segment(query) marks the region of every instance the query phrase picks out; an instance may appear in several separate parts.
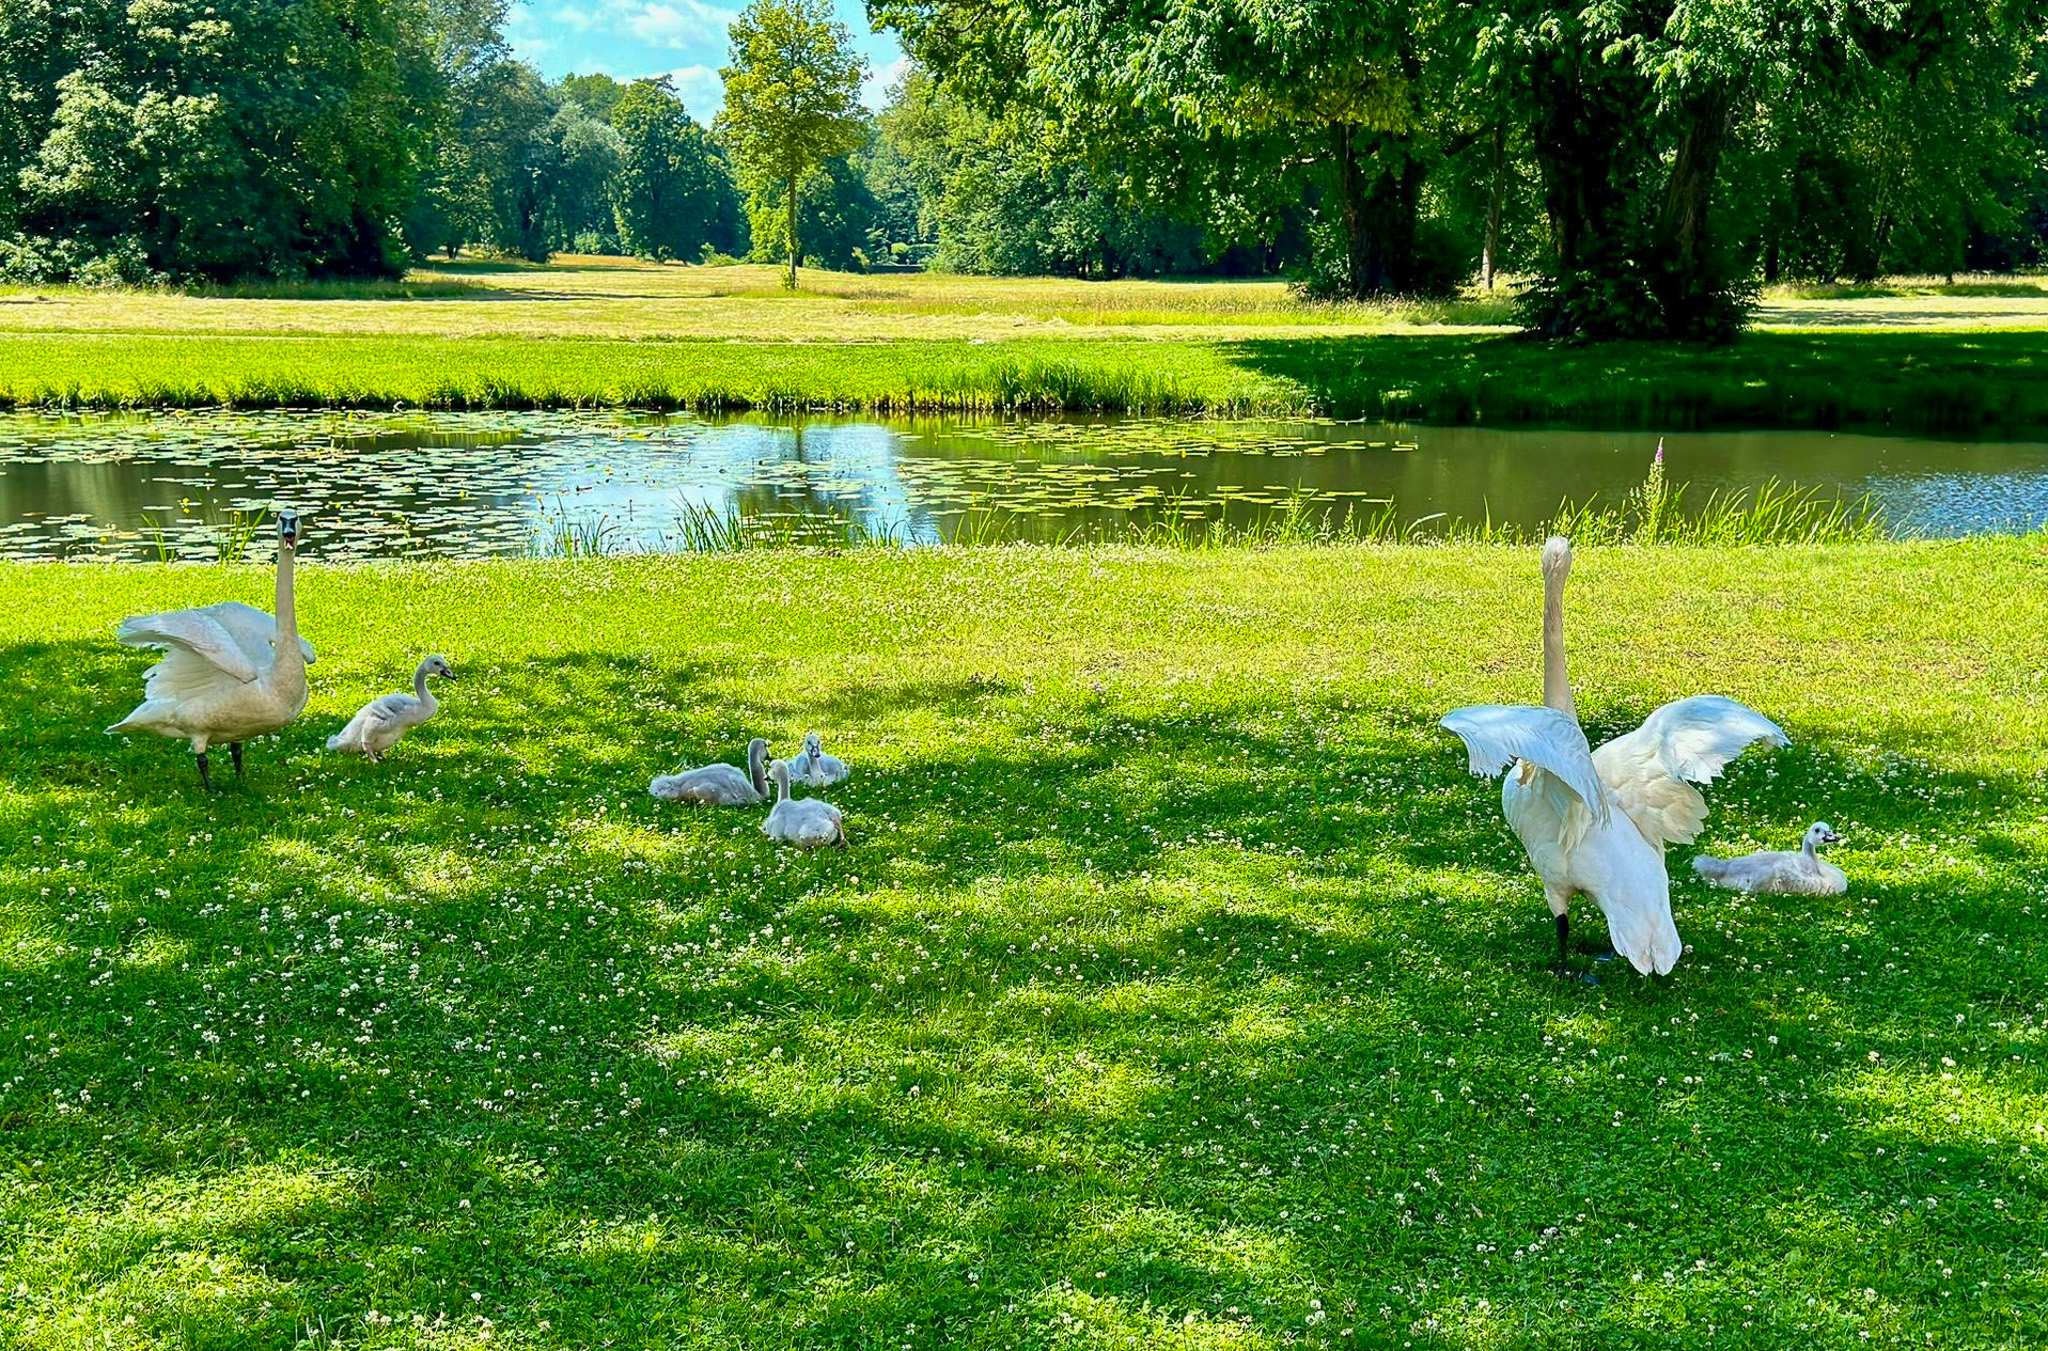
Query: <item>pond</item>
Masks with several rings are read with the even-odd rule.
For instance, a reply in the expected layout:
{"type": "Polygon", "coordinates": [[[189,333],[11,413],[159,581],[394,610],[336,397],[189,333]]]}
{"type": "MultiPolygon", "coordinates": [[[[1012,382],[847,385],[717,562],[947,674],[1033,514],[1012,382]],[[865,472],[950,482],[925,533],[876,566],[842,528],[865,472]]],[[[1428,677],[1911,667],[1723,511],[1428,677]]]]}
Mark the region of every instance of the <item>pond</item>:
{"type": "MultiPolygon", "coordinates": [[[[745,518],[805,534],[823,517],[908,543],[991,536],[1048,540],[1106,537],[1170,516],[1248,524],[1303,505],[1319,515],[1391,511],[1398,521],[1455,518],[1539,530],[1565,499],[1616,504],[1643,479],[1657,436],[1645,433],[1409,427],[1327,422],[1195,422],[1147,420],[789,419],[575,414],[206,413],[93,416],[0,415],[0,558],[214,558],[260,512],[288,504],[307,517],[306,554],[329,559],[703,548],[730,519],[745,518]]],[[[1669,479],[1688,486],[1687,505],[1777,479],[1847,500],[1869,496],[1896,532],[1939,536],[2037,528],[2048,522],[2048,445],[1964,443],[1804,432],[1678,433],[1666,438],[1669,479]]]]}

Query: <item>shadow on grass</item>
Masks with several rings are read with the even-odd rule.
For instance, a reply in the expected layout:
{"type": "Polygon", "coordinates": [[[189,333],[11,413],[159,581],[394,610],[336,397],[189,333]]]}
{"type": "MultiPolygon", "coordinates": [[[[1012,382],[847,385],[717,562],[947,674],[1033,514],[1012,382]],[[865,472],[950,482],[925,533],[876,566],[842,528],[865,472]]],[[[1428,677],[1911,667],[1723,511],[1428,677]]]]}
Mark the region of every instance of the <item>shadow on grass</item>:
{"type": "MultiPolygon", "coordinates": [[[[1954,1031],[1965,989],[2031,998],[2041,927],[2012,911],[2009,888],[2048,882],[2028,786],[1904,769],[1880,785],[1817,751],[1743,763],[1715,793],[1718,825],[1799,822],[1816,798],[1880,836],[1942,814],[1944,844],[1872,893],[1793,905],[1681,889],[1681,927],[1696,946],[1671,980],[1569,987],[1542,977],[1548,918],[1487,786],[1425,719],[1311,703],[1284,711],[1223,697],[1182,712],[989,681],[867,687],[812,709],[715,704],[693,668],[582,656],[465,671],[443,714],[378,768],[326,757],[310,720],[263,747],[242,790],[201,798],[176,748],[106,743],[108,690],[132,691],[134,654],[50,643],[5,649],[0,715],[27,732],[0,771],[1,1164],[32,1183],[0,1202],[8,1316],[112,1325],[134,1312],[148,1336],[202,1346],[376,1333],[366,1314],[550,1330],[554,1344],[877,1345],[920,1339],[1000,1345],[1270,1341],[1335,1320],[1362,1340],[1457,1346],[1506,1319],[1525,1345],[1682,1345],[1708,1321],[1776,1334],[1863,1316],[1858,1289],[1918,1311],[1929,1261],[2038,1281],[2037,1245],[1986,1239],[1984,1226],[2037,1224],[2045,1204],[2036,1170],[1921,1102],[1939,1054],[1956,1052],[1988,1095],[2038,1088],[2037,1073],[2001,1067],[2021,1029],[1954,1031]],[[848,811],[855,850],[797,857],[760,838],[757,811],[682,811],[644,795],[681,743],[738,748],[746,722],[804,714],[918,747],[865,760],[830,796],[848,811]],[[1886,1226],[1871,1193],[1951,1197],[1941,1213],[1886,1226]]],[[[1957,1320],[2004,1299],[1962,1290],[1957,1320]]]]}
{"type": "Polygon", "coordinates": [[[1894,332],[1752,333],[1729,345],[1607,344],[1572,347],[1513,337],[1453,335],[1385,335],[1236,342],[1226,349],[1237,365],[1305,388],[1326,415],[1451,424],[1560,424],[1676,431],[1707,428],[1838,429],[2028,437],[2048,431],[2048,395],[2040,333],[1983,330],[1964,332],[1915,330],[1894,332]]]}

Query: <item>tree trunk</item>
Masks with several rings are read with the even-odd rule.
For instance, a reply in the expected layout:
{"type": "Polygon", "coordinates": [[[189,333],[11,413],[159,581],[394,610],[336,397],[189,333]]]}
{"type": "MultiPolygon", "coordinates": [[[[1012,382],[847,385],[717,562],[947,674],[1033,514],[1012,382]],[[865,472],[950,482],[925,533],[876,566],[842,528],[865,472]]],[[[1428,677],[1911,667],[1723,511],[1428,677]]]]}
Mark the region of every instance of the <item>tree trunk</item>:
{"type": "Polygon", "coordinates": [[[1504,116],[1496,121],[1493,140],[1492,173],[1482,260],[1482,279],[1484,288],[1490,292],[1494,289],[1498,263],[1498,246],[1504,191],[1506,124],[1504,116]]]}
{"type": "Polygon", "coordinates": [[[1345,295],[1354,299],[1383,294],[1411,294],[1424,286],[1417,253],[1417,229],[1426,165],[1411,154],[1407,142],[1391,138],[1381,146],[1381,164],[1368,172],[1359,160],[1359,130],[1354,124],[1338,123],[1332,126],[1337,146],[1338,194],[1346,235],[1345,295]],[[1398,170],[1384,165],[1397,152],[1401,156],[1398,170]]]}
{"type": "Polygon", "coordinates": [[[1640,130],[1649,117],[1647,93],[1632,87],[1633,76],[1613,71],[1588,55],[1577,62],[1542,68],[1535,79],[1531,140],[1543,183],[1544,208],[1551,227],[1550,308],[1537,322],[1538,330],[1552,337],[1601,338],[1646,336],[1655,310],[1638,253],[1644,228],[1633,212],[1634,183],[1643,159],[1640,130]]]}
{"type": "Polygon", "coordinates": [[[788,203],[787,228],[789,257],[788,288],[795,291],[797,285],[799,252],[798,247],[798,178],[792,174],[788,182],[788,203]]]}
{"type": "Polygon", "coordinates": [[[1354,144],[1355,129],[1352,124],[1339,122],[1335,126],[1339,202],[1343,215],[1347,246],[1345,291],[1348,298],[1357,299],[1368,294],[1369,255],[1371,246],[1366,231],[1362,198],[1363,192],[1354,144]]]}
{"type": "Polygon", "coordinates": [[[1704,266],[1706,225],[1712,190],[1725,146],[1730,123],[1731,99],[1727,86],[1715,85],[1689,101],[1687,124],[1674,158],[1660,219],[1660,233],[1668,258],[1685,273],[1696,274],[1704,266]]]}
{"type": "Polygon", "coordinates": [[[1732,90],[1725,84],[1714,84],[1694,95],[1685,105],[1685,124],[1670,169],[1657,227],[1657,241],[1663,267],[1656,286],[1667,324],[1678,336],[1706,336],[1720,325],[1719,312],[1724,289],[1708,250],[1707,222],[1712,193],[1731,124],[1732,90]]]}
{"type": "Polygon", "coordinates": [[[1403,295],[1417,295],[1430,287],[1436,279],[1425,276],[1418,248],[1421,196],[1426,177],[1426,165],[1410,153],[1411,147],[1405,140],[1391,142],[1386,153],[1402,155],[1398,169],[1383,168],[1371,184],[1367,202],[1368,235],[1372,243],[1370,282],[1376,292],[1403,295]]]}

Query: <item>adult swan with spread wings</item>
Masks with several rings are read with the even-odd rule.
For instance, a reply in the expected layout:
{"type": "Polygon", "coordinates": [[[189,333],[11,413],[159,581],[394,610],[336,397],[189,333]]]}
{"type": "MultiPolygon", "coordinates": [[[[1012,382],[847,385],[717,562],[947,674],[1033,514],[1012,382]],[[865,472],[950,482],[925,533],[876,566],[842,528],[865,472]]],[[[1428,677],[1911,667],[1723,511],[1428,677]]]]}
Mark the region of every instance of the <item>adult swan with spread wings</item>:
{"type": "Polygon", "coordinates": [[[238,601],[126,619],[116,635],[123,644],[162,650],[166,656],[144,675],[144,701],[109,732],[147,731],[190,742],[204,788],[211,789],[208,745],[227,742],[238,777],[242,771],[242,744],[246,739],[286,727],[298,717],[308,702],[306,667],[315,660],[314,650],[298,636],[293,574],[298,518],[282,513],[278,519],[279,541],[274,616],[238,601]]]}
{"type": "Polygon", "coordinates": [[[1592,750],[1577,718],[1563,650],[1563,594],[1572,559],[1568,540],[1553,537],[1544,546],[1544,707],[1474,706],[1451,711],[1440,724],[1464,741],[1473,773],[1490,778],[1510,769],[1501,788],[1504,813],[1541,879],[1556,924],[1559,976],[1567,976],[1568,911],[1573,896],[1586,894],[1603,911],[1616,952],[1642,973],[1669,973],[1683,950],[1672,916],[1664,846],[1693,841],[1709,810],[1696,785],[1710,783],[1731,760],[1757,741],[1782,746],[1789,741],[1778,725],[1738,702],[1713,695],[1684,699],[1659,707],[1636,729],[1592,750]]]}

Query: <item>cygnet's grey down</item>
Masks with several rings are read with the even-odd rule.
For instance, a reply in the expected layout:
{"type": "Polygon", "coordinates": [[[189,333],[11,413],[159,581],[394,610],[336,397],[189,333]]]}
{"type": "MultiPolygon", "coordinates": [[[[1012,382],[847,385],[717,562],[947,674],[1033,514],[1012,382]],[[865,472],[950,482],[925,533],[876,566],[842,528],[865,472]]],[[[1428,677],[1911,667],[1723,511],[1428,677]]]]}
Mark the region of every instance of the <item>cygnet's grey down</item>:
{"type": "Polygon", "coordinates": [[[1766,851],[1727,859],[1701,855],[1693,863],[1698,875],[1717,886],[1753,894],[1840,895],[1847,891],[1847,878],[1842,870],[1819,857],[1819,846],[1836,842],[1840,838],[1826,822],[1818,822],[1808,828],[1799,851],[1766,851]]]}
{"type": "Polygon", "coordinates": [[[820,734],[812,732],[805,737],[802,750],[791,762],[791,780],[813,787],[824,787],[841,782],[848,778],[850,772],[843,760],[823,752],[820,734]]]}
{"type": "Polygon", "coordinates": [[[363,706],[342,731],[329,738],[326,744],[329,750],[360,752],[374,762],[395,746],[408,732],[434,718],[440,705],[428,686],[428,676],[436,676],[452,681],[456,679],[450,664],[440,655],[429,655],[416,668],[412,695],[401,692],[385,695],[363,706]]]}
{"type": "Polygon", "coordinates": [[[775,759],[768,769],[777,789],[777,800],[763,824],[762,831],[773,839],[805,849],[814,849],[828,845],[847,847],[842,815],[838,809],[818,798],[793,799],[790,794],[790,774],[787,762],[775,759]]]}
{"type": "Polygon", "coordinates": [[[657,776],[651,781],[650,792],[655,798],[668,801],[684,801],[710,805],[756,805],[768,799],[768,786],[764,771],[767,743],[765,739],[756,737],[749,744],[746,770],[720,762],[668,775],[657,776]]]}

